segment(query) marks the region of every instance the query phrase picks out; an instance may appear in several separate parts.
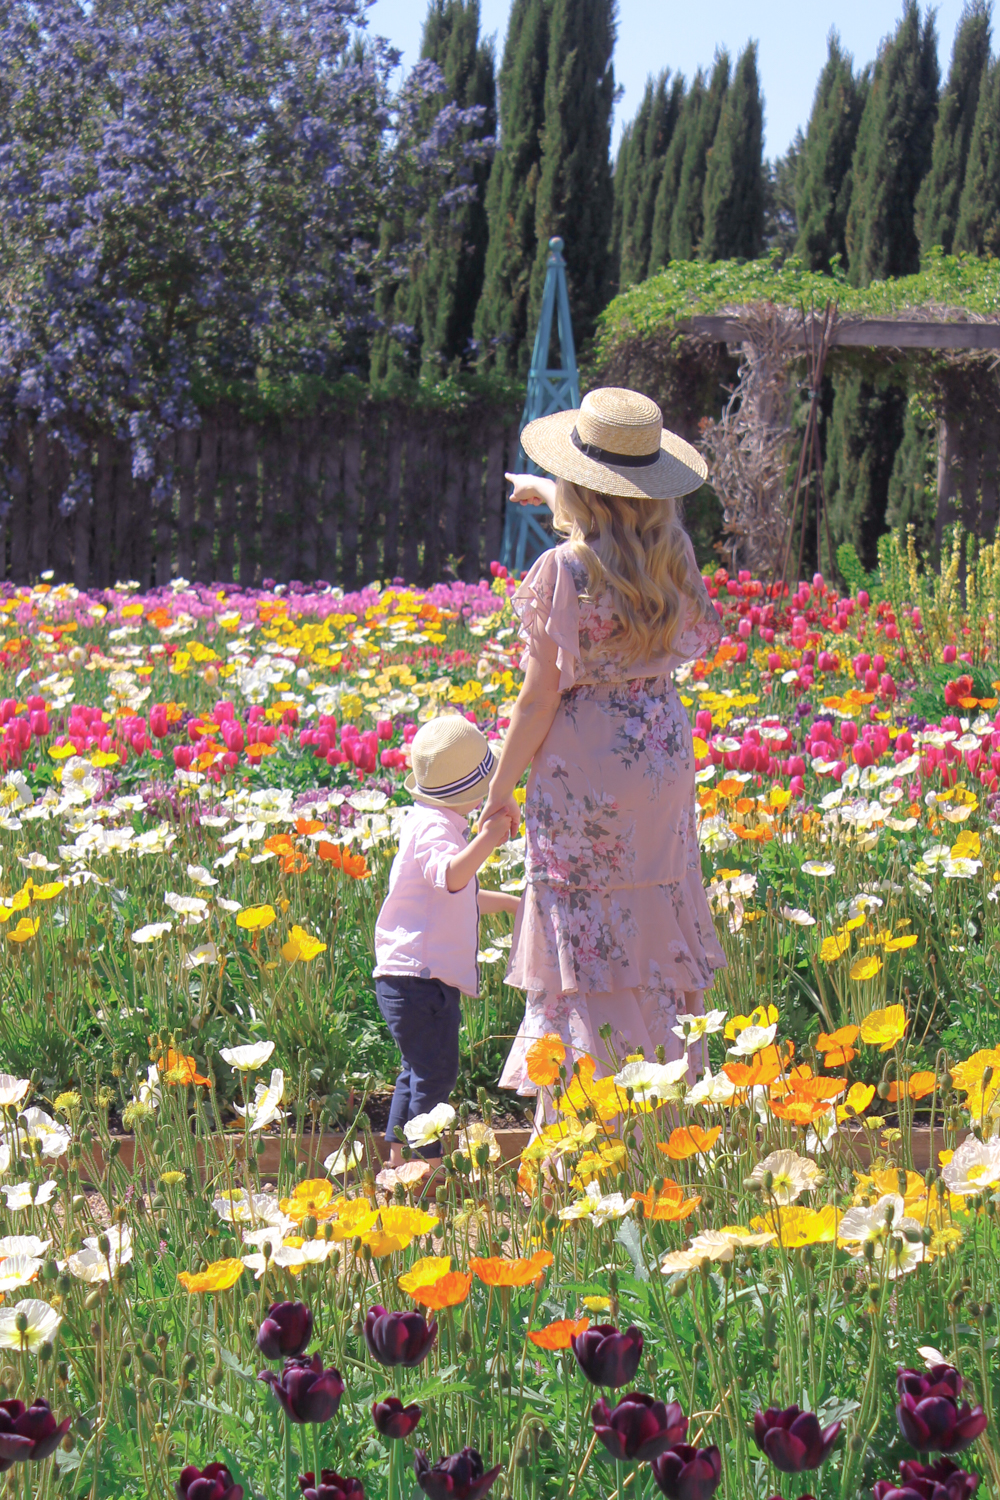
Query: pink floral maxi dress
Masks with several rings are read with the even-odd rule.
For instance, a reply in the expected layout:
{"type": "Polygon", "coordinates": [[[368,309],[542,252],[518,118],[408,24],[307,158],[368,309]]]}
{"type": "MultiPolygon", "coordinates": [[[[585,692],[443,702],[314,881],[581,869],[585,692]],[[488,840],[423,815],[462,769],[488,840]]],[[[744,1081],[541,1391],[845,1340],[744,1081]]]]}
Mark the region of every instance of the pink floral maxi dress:
{"type": "Polygon", "coordinates": [[[562,700],[551,728],[532,764],[526,796],[526,888],[515,926],[506,982],[527,992],[525,1013],[499,1083],[526,1096],[537,1092],[527,1074],[526,1053],[546,1033],[558,1033],[574,1058],[586,1052],[604,1064],[609,1056],[600,1029],[610,1022],[616,1056],[641,1048],[650,1060],[661,1043],[670,1059],[681,1056],[677,1014],[700,1013],[714,970],[725,966],[702,882],[696,822],[692,729],[670,673],[681,663],[712,653],[720,637],[719,620],[689,554],[699,598],[690,601],[670,657],[626,666],[614,646],[619,624],[608,589],[588,597],[584,568],[565,544],[542,554],[512,598],[526,646],[522,668],[544,632],[556,643],[562,700]]]}

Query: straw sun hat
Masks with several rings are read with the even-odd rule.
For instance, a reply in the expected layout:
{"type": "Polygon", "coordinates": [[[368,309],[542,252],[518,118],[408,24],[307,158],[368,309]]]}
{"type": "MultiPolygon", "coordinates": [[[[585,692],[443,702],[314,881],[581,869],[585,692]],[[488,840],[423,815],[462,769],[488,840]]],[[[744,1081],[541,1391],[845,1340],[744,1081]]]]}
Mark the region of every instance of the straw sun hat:
{"type": "Polygon", "coordinates": [[[698,488],[707,478],[707,464],[695,448],[673,433],[663,429],[661,409],[650,398],[625,388],[600,388],[586,394],[579,409],[537,418],[525,427],[520,437],[525,454],[550,474],[601,493],[637,499],[677,498],[698,488]]]}
{"type": "Polygon", "coordinates": [[[421,727],[411,742],[412,771],[403,784],[416,801],[426,805],[461,811],[471,809],[483,796],[498,763],[483,733],[460,714],[449,714],[431,720],[421,727]]]}

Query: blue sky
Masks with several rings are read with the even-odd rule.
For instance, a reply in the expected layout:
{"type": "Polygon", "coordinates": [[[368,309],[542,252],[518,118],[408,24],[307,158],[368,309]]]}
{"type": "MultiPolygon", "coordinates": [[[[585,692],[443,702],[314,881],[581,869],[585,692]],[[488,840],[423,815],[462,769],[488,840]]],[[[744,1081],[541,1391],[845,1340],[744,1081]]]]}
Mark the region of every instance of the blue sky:
{"type": "MultiPolygon", "coordinates": [[[[804,0],[699,0],[695,3],[672,0],[619,0],[618,41],[615,56],[616,78],[626,89],[614,122],[615,146],[623,124],[634,116],[648,74],[667,67],[691,77],[697,67],[710,65],[716,45],[726,45],[734,57],[750,38],[757,39],[765,102],[765,153],[771,157],[784,151],[799,125],[806,124],[818,75],[826,55],[826,37],[833,25],[859,65],[874,58],[881,38],[893,29],[901,11],[900,0],[838,0],[830,5],[804,0]]],[[[425,0],[377,0],[370,10],[370,26],[402,50],[406,67],[418,57],[425,0]]],[[[937,25],[942,76],[946,74],[963,0],[937,0],[937,25]]],[[[498,54],[502,51],[511,0],[480,0],[483,32],[496,33],[498,54]]]]}

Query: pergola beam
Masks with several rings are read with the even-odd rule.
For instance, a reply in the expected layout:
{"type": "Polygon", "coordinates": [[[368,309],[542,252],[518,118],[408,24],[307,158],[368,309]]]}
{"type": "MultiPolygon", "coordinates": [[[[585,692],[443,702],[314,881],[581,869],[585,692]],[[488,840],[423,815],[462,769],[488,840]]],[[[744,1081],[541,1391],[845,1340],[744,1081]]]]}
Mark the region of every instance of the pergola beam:
{"type": "MultiPolygon", "coordinates": [[[[832,347],[919,348],[937,350],[1000,350],[1000,322],[929,321],[885,318],[881,319],[845,317],[837,320],[829,340],[832,347]]],[[[677,323],[678,331],[719,343],[740,344],[747,339],[747,330],[738,318],[730,316],[697,316],[677,323]]],[[[805,347],[807,333],[800,326],[793,341],[805,347]]]]}

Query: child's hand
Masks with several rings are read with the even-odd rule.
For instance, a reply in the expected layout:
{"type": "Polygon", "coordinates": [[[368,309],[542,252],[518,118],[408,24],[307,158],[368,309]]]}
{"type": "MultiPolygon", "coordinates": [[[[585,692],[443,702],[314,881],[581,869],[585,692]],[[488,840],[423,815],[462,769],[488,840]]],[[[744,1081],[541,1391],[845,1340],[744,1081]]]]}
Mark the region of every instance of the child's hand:
{"type": "Polygon", "coordinates": [[[491,847],[495,848],[507,841],[509,834],[509,823],[507,815],[503,809],[481,820],[479,826],[479,832],[491,841],[491,847]]]}

